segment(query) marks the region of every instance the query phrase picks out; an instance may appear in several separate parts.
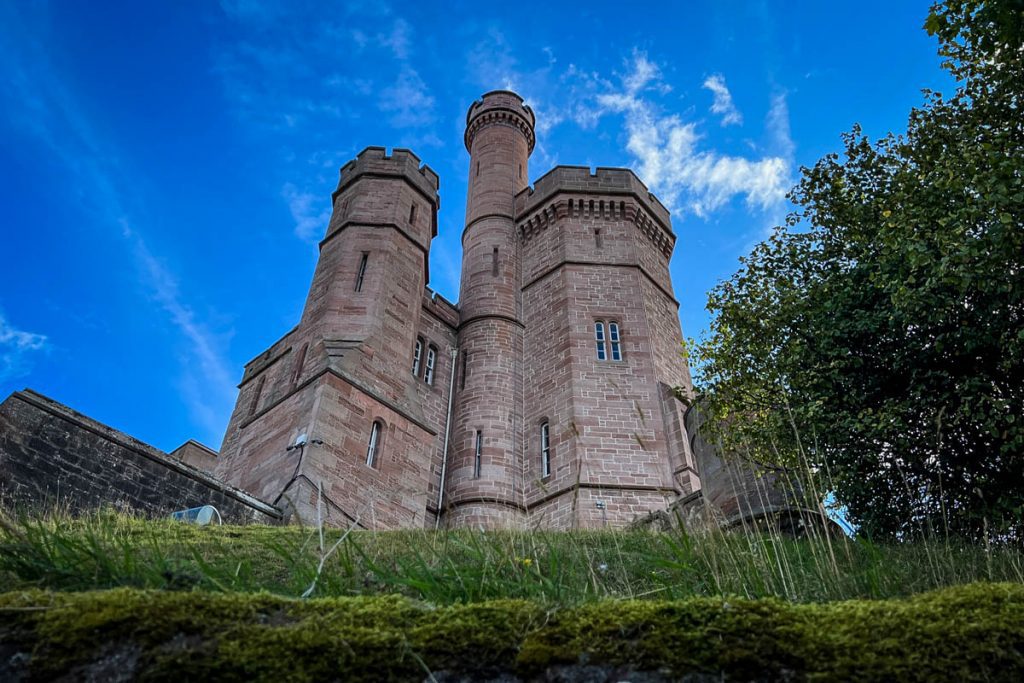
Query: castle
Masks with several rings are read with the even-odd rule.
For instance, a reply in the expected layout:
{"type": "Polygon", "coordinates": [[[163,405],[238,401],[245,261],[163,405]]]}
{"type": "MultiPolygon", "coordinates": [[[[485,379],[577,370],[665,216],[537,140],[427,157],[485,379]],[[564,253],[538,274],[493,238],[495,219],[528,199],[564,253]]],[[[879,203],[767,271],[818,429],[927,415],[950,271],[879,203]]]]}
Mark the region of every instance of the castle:
{"type": "Polygon", "coordinates": [[[245,366],[237,401],[216,463],[215,476],[308,521],[327,513],[331,522],[381,528],[450,526],[571,528],[622,525],[700,488],[676,389],[692,392],[668,265],[675,242],[668,211],[630,170],[558,166],[528,186],[528,162],[535,143],[535,115],[518,94],[493,90],[469,107],[464,139],[470,157],[459,305],[429,291],[428,255],[437,230],[439,177],[409,150],[369,147],[343,167],[300,324],[245,366]]]}
{"type": "Polygon", "coordinates": [[[668,266],[675,243],[669,213],[630,170],[558,166],[528,186],[528,162],[535,143],[535,115],[516,93],[494,90],[469,107],[464,138],[470,161],[459,305],[450,303],[428,289],[429,246],[437,231],[439,177],[409,150],[369,147],[343,167],[300,324],[246,365],[220,453],[190,439],[168,454],[27,388],[0,402],[0,507],[59,507],[75,513],[112,505],[155,517],[211,503],[227,522],[318,523],[374,529],[454,527],[572,528],[662,526],[702,518],[727,526],[763,520],[799,529],[807,514],[761,465],[725,456],[701,436],[702,411],[682,403],[693,396],[668,266]]]}

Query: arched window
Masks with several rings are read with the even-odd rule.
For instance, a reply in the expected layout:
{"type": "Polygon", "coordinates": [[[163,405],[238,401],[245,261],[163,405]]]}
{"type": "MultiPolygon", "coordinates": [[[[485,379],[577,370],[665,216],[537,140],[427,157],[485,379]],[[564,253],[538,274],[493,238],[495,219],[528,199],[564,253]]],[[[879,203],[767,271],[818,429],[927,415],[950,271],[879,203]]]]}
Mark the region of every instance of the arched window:
{"type": "Polygon", "coordinates": [[[549,425],[547,421],[541,424],[541,470],[543,478],[549,477],[551,473],[551,455],[550,448],[549,425]]]}
{"type": "Polygon", "coordinates": [[[419,377],[421,366],[421,361],[423,349],[423,338],[417,337],[414,349],[414,353],[412,373],[415,377],[419,377]]]}
{"type": "Polygon", "coordinates": [[[372,424],[368,445],[365,464],[371,467],[377,468],[378,460],[383,425],[381,421],[375,420],[372,424]]]}
{"type": "Polygon", "coordinates": [[[597,321],[595,324],[595,335],[597,358],[598,361],[603,361],[607,360],[605,333],[604,321],[597,321]]]}
{"type": "Polygon", "coordinates": [[[611,349],[611,361],[621,361],[622,359],[619,327],[617,322],[611,321],[609,324],[609,338],[611,349]]]}
{"type": "Polygon", "coordinates": [[[434,373],[437,351],[436,347],[431,344],[428,348],[426,359],[426,364],[424,376],[424,380],[428,385],[432,385],[434,373]]]}

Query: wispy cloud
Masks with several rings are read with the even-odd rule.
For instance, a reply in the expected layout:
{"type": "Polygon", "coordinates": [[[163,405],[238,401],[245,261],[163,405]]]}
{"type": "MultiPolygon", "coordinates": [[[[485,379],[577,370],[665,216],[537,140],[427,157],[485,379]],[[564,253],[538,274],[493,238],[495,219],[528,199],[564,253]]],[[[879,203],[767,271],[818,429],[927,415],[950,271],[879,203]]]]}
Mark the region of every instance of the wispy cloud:
{"type": "Polygon", "coordinates": [[[44,335],[25,331],[16,328],[8,322],[2,312],[0,312],[0,381],[4,381],[27,375],[31,370],[31,358],[34,354],[44,351],[48,348],[48,338],[44,335]]]}
{"type": "MultiPolygon", "coordinates": [[[[754,159],[723,154],[712,149],[701,149],[703,138],[694,122],[685,122],[680,114],[663,112],[645,93],[663,88],[660,71],[641,53],[635,53],[629,70],[621,79],[621,87],[598,96],[599,113],[618,113],[624,116],[627,148],[636,160],[638,173],[656,191],[663,202],[675,211],[685,208],[700,216],[705,216],[736,196],[743,196],[749,206],[764,210],[770,209],[783,200],[789,185],[791,163],[785,156],[775,155],[754,159]]],[[[783,100],[774,103],[775,118],[771,122],[777,135],[785,134],[788,141],[788,119],[783,100]]]]}
{"type": "Polygon", "coordinates": [[[733,103],[732,96],[726,85],[724,76],[717,74],[707,77],[703,84],[703,88],[711,91],[713,95],[713,101],[710,111],[721,116],[721,126],[742,125],[742,116],[733,103]]]}
{"type": "MultiPolygon", "coordinates": [[[[8,39],[4,50],[0,50],[0,66],[9,77],[0,82],[0,100],[4,101],[13,121],[69,171],[69,177],[74,178],[84,209],[92,215],[97,224],[120,235],[135,260],[140,276],[139,286],[160,303],[169,321],[186,342],[181,371],[182,398],[203,431],[202,438],[212,442],[219,439],[232,409],[236,392],[228,364],[220,349],[219,339],[203,326],[185,301],[172,274],[147,247],[142,230],[130,207],[139,191],[139,176],[122,168],[115,140],[98,132],[99,128],[81,112],[88,110],[78,102],[76,95],[50,61],[45,46],[24,23],[17,10],[7,10],[2,17],[8,39]]],[[[3,334],[26,348],[38,342],[45,345],[45,340],[14,331],[3,334]]]]}
{"type": "Polygon", "coordinates": [[[417,72],[406,65],[401,71],[395,83],[383,89],[379,101],[380,110],[391,115],[391,124],[397,128],[406,128],[426,126],[434,121],[434,98],[430,95],[426,85],[417,72]]]}
{"type": "Polygon", "coordinates": [[[329,203],[323,196],[301,191],[294,184],[286,183],[281,193],[288,203],[290,212],[295,223],[295,233],[301,240],[314,244],[322,237],[331,215],[331,207],[329,203]],[[322,207],[318,212],[317,207],[318,205],[322,207]]]}

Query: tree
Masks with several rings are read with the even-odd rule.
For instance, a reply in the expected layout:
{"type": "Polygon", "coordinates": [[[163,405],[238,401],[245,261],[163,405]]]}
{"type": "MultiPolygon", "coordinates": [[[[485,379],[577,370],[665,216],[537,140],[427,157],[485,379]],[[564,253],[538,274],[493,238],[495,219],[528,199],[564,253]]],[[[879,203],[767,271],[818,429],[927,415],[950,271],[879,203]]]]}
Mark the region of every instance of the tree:
{"type": "Polygon", "coordinates": [[[1024,0],[951,0],[932,7],[924,29],[938,37],[943,64],[957,80],[957,90],[950,99],[926,91],[924,104],[910,113],[906,134],[870,142],[857,127],[843,136],[844,155],[829,154],[807,170],[789,197],[798,209],[742,262],[740,270],[709,293],[712,326],[697,348],[697,381],[726,448],[780,464],[798,465],[824,479],[863,530],[877,536],[902,537],[923,529],[965,535],[1024,539],[1024,114],[1021,109],[1024,86],[1024,0]]]}

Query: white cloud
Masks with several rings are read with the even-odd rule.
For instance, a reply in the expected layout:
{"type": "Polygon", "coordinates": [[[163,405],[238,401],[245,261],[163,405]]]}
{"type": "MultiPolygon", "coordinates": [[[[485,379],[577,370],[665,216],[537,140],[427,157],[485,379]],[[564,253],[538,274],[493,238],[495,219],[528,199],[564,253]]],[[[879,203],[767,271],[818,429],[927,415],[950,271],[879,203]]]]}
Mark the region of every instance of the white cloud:
{"type": "Polygon", "coordinates": [[[282,196],[287,200],[290,212],[295,222],[295,233],[301,240],[315,244],[324,234],[331,215],[331,209],[329,205],[318,212],[315,207],[326,203],[322,196],[298,190],[295,185],[288,183],[282,188],[282,196]]]}
{"type": "Polygon", "coordinates": [[[383,89],[378,103],[381,111],[392,114],[390,121],[397,128],[421,127],[432,123],[434,119],[434,99],[423,80],[413,68],[407,65],[402,68],[395,83],[383,89]]]}
{"type": "MultiPolygon", "coordinates": [[[[646,90],[661,90],[659,69],[642,53],[634,53],[632,68],[622,79],[622,89],[597,96],[599,111],[624,114],[628,149],[637,161],[637,172],[671,210],[677,211],[685,207],[703,217],[736,196],[744,196],[748,205],[765,211],[783,200],[790,181],[790,161],[784,156],[767,156],[756,160],[723,154],[711,149],[701,150],[698,143],[702,140],[695,123],[684,122],[678,114],[662,114],[659,108],[642,94],[646,90]]],[[[788,140],[788,119],[783,100],[773,103],[774,118],[770,120],[775,138],[788,140]]]]}
{"type": "Polygon", "coordinates": [[[742,116],[733,103],[732,96],[725,83],[724,76],[718,74],[707,77],[702,86],[713,93],[713,103],[710,109],[712,113],[721,115],[721,126],[742,125],[742,116]]]}
{"type": "Polygon", "coordinates": [[[30,356],[35,352],[45,351],[48,347],[48,341],[45,335],[20,330],[8,323],[2,312],[0,312],[0,381],[10,380],[27,374],[31,369],[30,356]]]}
{"type": "Polygon", "coordinates": [[[770,141],[774,152],[789,160],[793,159],[794,151],[794,144],[791,137],[787,99],[785,93],[777,93],[772,98],[772,102],[767,116],[765,125],[770,137],[770,141]]]}
{"type": "Polygon", "coordinates": [[[408,59],[410,53],[411,33],[411,26],[403,19],[399,18],[394,21],[391,31],[387,34],[378,34],[378,42],[383,46],[390,49],[395,59],[400,60],[404,60],[408,59]]]}

